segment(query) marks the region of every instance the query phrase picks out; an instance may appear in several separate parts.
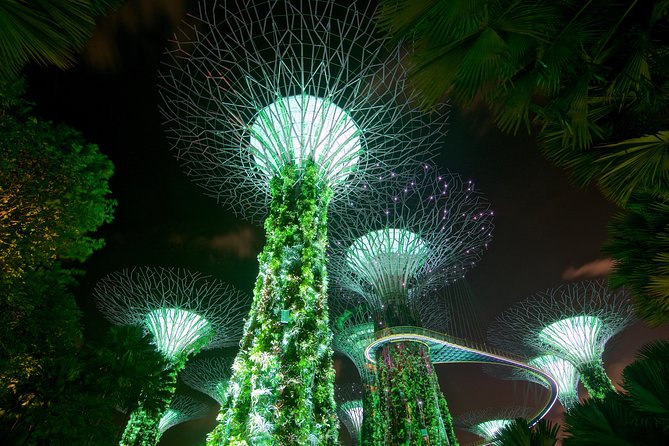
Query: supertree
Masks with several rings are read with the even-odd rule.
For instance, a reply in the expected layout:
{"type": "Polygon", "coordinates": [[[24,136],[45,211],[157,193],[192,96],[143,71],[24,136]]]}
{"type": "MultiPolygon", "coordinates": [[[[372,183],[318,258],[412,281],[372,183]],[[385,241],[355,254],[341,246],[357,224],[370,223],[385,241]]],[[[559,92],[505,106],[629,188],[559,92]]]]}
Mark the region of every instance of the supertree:
{"type": "Polygon", "coordinates": [[[363,420],[363,391],[360,385],[354,383],[335,385],[335,396],[337,403],[337,414],[339,419],[346,427],[350,435],[353,446],[360,443],[361,428],[363,420]]]}
{"type": "Polygon", "coordinates": [[[603,365],[602,357],[606,342],[634,321],[633,310],[626,290],[611,291],[603,280],[594,280],[566,284],[541,292],[507,310],[499,316],[489,331],[491,342],[510,351],[515,351],[523,346],[535,351],[558,356],[572,364],[580,374],[580,378],[591,397],[601,399],[611,392],[615,392],[615,388],[606,374],[603,365]]]}
{"type": "MultiPolygon", "coordinates": [[[[557,382],[558,388],[557,396],[559,401],[563,408],[567,411],[571,410],[579,401],[578,392],[578,386],[580,375],[574,365],[558,356],[547,354],[531,356],[524,360],[527,364],[548,374],[557,382]]],[[[524,369],[503,367],[496,365],[484,365],[484,371],[489,374],[504,379],[530,381],[546,387],[547,383],[533,374],[524,369]]]]}
{"type": "Polygon", "coordinates": [[[365,349],[374,339],[375,326],[374,322],[375,312],[365,303],[352,303],[346,292],[340,289],[336,289],[330,292],[329,298],[334,317],[332,318],[333,346],[334,351],[344,355],[352,361],[358,371],[362,385],[362,405],[365,415],[361,421],[360,442],[365,445],[371,444],[374,432],[373,425],[373,415],[374,399],[378,397],[378,390],[376,386],[375,372],[373,364],[365,358],[365,349]]]}
{"type": "Polygon", "coordinates": [[[573,364],[566,360],[554,355],[540,355],[529,360],[528,364],[547,373],[555,379],[558,385],[558,398],[565,411],[569,411],[579,402],[578,391],[578,386],[580,375],[576,368],[573,364]]]}
{"type": "Polygon", "coordinates": [[[138,405],[131,413],[121,440],[121,445],[153,445],[157,443],[160,433],[158,426],[160,418],[167,408],[176,388],[177,375],[183,368],[189,355],[201,349],[236,345],[241,335],[244,315],[248,309],[249,298],[229,285],[196,272],[179,269],[156,267],[142,267],[113,272],[96,283],[94,293],[99,310],[114,324],[141,326],[151,334],[157,350],[169,361],[168,379],[157,389],[146,389],[138,405]]]}
{"type": "MultiPolygon", "coordinates": [[[[467,269],[474,265],[491,239],[492,213],[487,202],[474,188],[474,184],[453,174],[438,174],[430,165],[422,164],[418,172],[410,177],[385,182],[356,203],[331,226],[336,239],[333,244],[330,268],[335,286],[356,294],[379,313],[375,329],[403,326],[421,326],[419,310],[435,290],[444,284],[462,277],[467,269]]],[[[424,343],[407,339],[401,342],[389,342],[377,351],[376,356],[379,397],[377,411],[383,422],[375,424],[374,440],[380,444],[400,443],[419,444],[428,439],[431,444],[457,444],[445,399],[440,391],[435,371],[424,343]]]]}
{"type": "Polygon", "coordinates": [[[180,378],[184,383],[192,388],[208,395],[215,400],[222,406],[225,402],[228,382],[232,372],[231,368],[236,354],[236,349],[233,352],[227,351],[224,356],[220,356],[203,358],[197,358],[189,361],[180,376],[180,378]]]}
{"type": "Polygon", "coordinates": [[[169,407],[161,417],[158,425],[159,437],[166,431],[172,427],[187,421],[203,418],[208,415],[210,408],[206,403],[197,400],[189,396],[180,394],[176,394],[173,399],[169,407]]]}
{"type": "Polygon", "coordinates": [[[508,408],[481,410],[468,412],[457,417],[456,424],[458,428],[471,432],[487,441],[492,441],[499,431],[511,423],[514,419],[521,418],[526,418],[532,413],[531,409],[522,407],[508,407],[508,408]]]}
{"type": "Polygon", "coordinates": [[[259,273],[251,309],[229,387],[229,398],[221,410],[218,428],[208,437],[211,444],[234,442],[260,444],[335,444],[337,432],[334,397],[331,340],[328,323],[326,256],[328,207],[347,203],[349,197],[361,192],[369,178],[391,177],[394,169],[423,158],[436,139],[406,92],[400,50],[389,51],[375,36],[370,11],[360,11],[350,4],[339,6],[330,0],[273,0],[256,2],[222,1],[201,7],[197,16],[192,16],[169,50],[161,77],[166,133],[189,175],[219,201],[246,217],[265,220],[266,245],[259,257],[259,273]]]}

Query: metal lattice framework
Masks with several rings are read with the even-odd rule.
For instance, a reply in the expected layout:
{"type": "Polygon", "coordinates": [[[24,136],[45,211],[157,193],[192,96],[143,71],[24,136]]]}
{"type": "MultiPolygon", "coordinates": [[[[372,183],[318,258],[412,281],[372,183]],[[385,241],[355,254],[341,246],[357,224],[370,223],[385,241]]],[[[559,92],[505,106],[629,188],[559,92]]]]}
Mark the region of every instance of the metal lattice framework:
{"type": "Polygon", "coordinates": [[[633,310],[626,290],[611,291],[603,280],[570,283],[538,293],[501,314],[490,330],[489,335],[491,342],[510,351],[516,351],[520,348],[528,347],[539,352],[550,352],[566,359],[575,365],[601,360],[606,342],[634,321],[633,310]]]}
{"type": "Polygon", "coordinates": [[[359,295],[375,308],[401,303],[415,309],[424,305],[411,305],[411,301],[417,301],[447,282],[461,278],[479,259],[491,240],[493,211],[471,181],[466,181],[451,173],[439,174],[431,165],[423,164],[414,174],[377,182],[369,193],[357,202],[350,202],[348,211],[332,220],[331,227],[333,253],[329,269],[336,285],[359,295]]]}
{"type": "Polygon", "coordinates": [[[234,355],[228,355],[206,358],[199,358],[189,361],[186,367],[180,375],[181,380],[193,389],[200,391],[210,396],[222,406],[226,400],[226,391],[228,382],[232,372],[231,368],[234,360],[234,355]]]}
{"type": "Polygon", "coordinates": [[[335,387],[335,395],[337,402],[337,414],[339,419],[346,427],[355,446],[360,442],[360,435],[363,418],[363,402],[362,397],[363,391],[358,384],[344,384],[335,387]]]}
{"type": "Polygon", "coordinates": [[[208,415],[210,408],[206,403],[196,400],[191,397],[180,394],[176,394],[173,399],[168,410],[164,413],[159,422],[158,429],[161,434],[174,426],[187,421],[203,418],[208,415]]]}
{"type": "Polygon", "coordinates": [[[537,294],[509,309],[499,316],[489,331],[489,336],[492,343],[511,351],[527,348],[539,353],[556,355],[573,364],[580,373],[582,381],[592,396],[603,397],[603,393],[614,388],[607,378],[602,365],[602,357],[606,343],[615,335],[634,321],[633,308],[626,290],[611,291],[603,280],[594,280],[566,284],[537,294]]]}
{"type": "Polygon", "coordinates": [[[499,408],[484,410],[473,411],[458,416],[456,422],[457,427],[475,434],[490,442],[500,430],[512,422],[515,418],[527,418],[532,413],[532,409],[521,407],[510,407],[508,408],[499,408]]]}
{"type": "Polygon", "coordinates": [[[99,309],[113,324],[142,326],[151,334],[158,350],[172,361],[185,358],[195,347],[202,348],[222,347],[235,345],[241,336],[243,325],[243,317],[248,311],[250,298],[233,287],[213,278],[182,269],[155,267],[138,267],[114,272],[104,277],[95,285],[94,294],[99,309]]]}
{"type": "MultiPolygon", "coordinates": [[[[534,368],[542,371],[549,376],[554,379],[557,384],[557,397],[560,403],[567,412],[579,402],[578,389],[580,374],[573,364],[557,356],[546,354],[544,355],[537,355],[528,357],[524,356],[523,362],[534,368]]],[[[545,380],[523,368],[518,368],[500,367],[499,364],[492,363],[483,365],[483,370],[488,374],[506,380],[511,380],[526,381],[536,383],[550,390],[550,385],[545,380]]]]}
{"type": "Polygon", "coordinates": [[[300,0],[243,2],[227,1],[212,2],[212,7],[202,6],[175,38],[161,71],[160,91],[164,101],[161,108],[168,138],[188,174],[213,197],[249,219],[262,220],[270,201],[269,180],[278,174],[286,164],[295,163],[300,167],[309,158],[320,167],[320,176],[334,191],[336,203],[346,204],[350,191],[357,191],[372,178],[387,177],[397,168],[424,159],[443,133],[444,118],[437,119],[443,124],[429,126],[424,115],[416,109],[406,84],[406,71],[399,48],[388,50],[385,42],[376,37],[370,11],[361,11],[351,4],[338,5],[333,0],[300,0]]]}
{"type": "Polygon", "coordinates": [[[347,356],[354,364],[364,385],[373,385],[375,379],[373,370],[370,368],[371,364],[365,357],[365,349],[374,339],[374,312],[364,304],[350,306],[345,304],[346,300],[333,299],[332,293],[330,297],[332,304],[333,315],[331,319],[332,323],[333,339],[333,350],[347,356]]]}
{"type": "Polygon", "coordinates": [[[578,386],[580,374],[572,363],[554,355],[541,355],[531,359],[528,364],[547,373],[555,379],[558,385],[558,398],[565,411],[571,410],[579,401],[578,392],[578,386]]]}

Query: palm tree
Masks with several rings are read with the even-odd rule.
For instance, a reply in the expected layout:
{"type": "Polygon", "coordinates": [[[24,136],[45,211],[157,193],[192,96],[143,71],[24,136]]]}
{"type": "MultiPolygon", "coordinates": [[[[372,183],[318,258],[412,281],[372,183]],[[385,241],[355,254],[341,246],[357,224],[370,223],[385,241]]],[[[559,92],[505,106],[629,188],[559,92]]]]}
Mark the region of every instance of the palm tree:
{"type": "Polygon", "coordinates": [[[559,425],[554,424],[547,420],[541,420],[531,428],[529,424],[524,418],[518,418],[500,430],[493,440],[492,444],[496,446],[553,446],[558,442],[559,425]]]}
{"type": "MultiPolygon", "coordinates": [[[[669,43],[665,37],[669,31],[669,0],[644,1],[568,0],[557,2],[550,0],[382,0],[377,16],[378,27],[395,42],[405,39],[412,53],[411,78],[428,109],[447,96],[465,108],[480,99],[489,107],[499,128],[515,134],[521,127],[538,132],[539,147],[546,157],[567,170],[575,183],[583,187],[595,183],[609,200],[625,208],[633,194],[647,194],[659,202],[669,199],[669,43]]],[[[669,255],[651,260],[665,269],[657,275],[645,259],[635,266],[636,258],[625,258],[630,269],[636,268],[637,281],[651,283],[646,287],[632,287],[637,302],[665,302],[669,285],[666,275],[669,255]]],[[[669,320],[664,303],[660,308],[640,310],[640,315],[655,324],[669,320]]],[[[666,246],[660,238],[654,238],[645,245],[653,252],[661,252],[666,246]]],[[[626,241],[613,239],[609,245],[624,245],[626,241]]],[[[617,252],[615,258],[626,257],[622,252],[617,252]]]]}
{"type": "Polygon", "coordinates": [[[615,266],[609,278],[613,288],[628,286],[632,291],[637,313],[652,325],[658,325],[669,320],[669,201],[656,199],[648,194],[636,194],[629,200],[625,210],[614,217],[609,229],[609,240],[603,250],[614,258],[615,266]]]}
{"type": "Polygon", "coordinates": [[[612,394],[603,400],[589,400],[577,406],[566,415],[566,429],[570,436],[565,439],[564,446],[629,445],[669,445],[669,341],[661,341],[642,348],[636,360],[623,370],[623,387],[626,393],[612,394]]]}
{"type": "Polygon", "coordinates": [[[44,66],[52,65],[62,69],[69,68],[74,64],[75,56],[86,44],[95,24],[95,18],[104,14],[109,7],[118,5],[121,0],[32,0],[30,1],[5,1],[0,3],[0,58],[3,62],[0,66],[0,80],[9,80],[16,77],[23,66],[28,62],[35,62],[44,66]]]}

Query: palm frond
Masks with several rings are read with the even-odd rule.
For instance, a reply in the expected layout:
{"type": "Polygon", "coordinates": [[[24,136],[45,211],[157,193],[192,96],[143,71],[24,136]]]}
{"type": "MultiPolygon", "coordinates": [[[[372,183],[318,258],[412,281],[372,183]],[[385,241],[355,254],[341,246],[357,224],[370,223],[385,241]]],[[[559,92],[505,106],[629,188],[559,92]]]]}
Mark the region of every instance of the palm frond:
{"type": "Polygon", "coordinates": [[[633,191],[650,191],[662,196],[669,194],[669,131],[662,131],[656,134],[629,139],[616,143],[598,145],[594,149],[599,153],[595,159],[599,171],[598,180],[601,189],[608,198],[621,205],[625,205],[633,191]]]}
{"type": "Polygon", "coordinates": [[[643,347],[636,361],[625,368],[623,372],[624,389],[628,392],[632,403],[636,410],[659,418],[666,424],[669,420],[669,342],[661,341],[643,347]]]}
{"type": "Polygon", "coordinates": [[[97,13],[117,4],[120,0],[71,0],[65,1],[41,0],[31,1],[9,1],[0,3],[0,58],[3,62],[0,71],[0,77],[11,80],[26,62],[33,61],[41,65],[52,65],[62,69],[72,66],[76,55],[85,45],[92,31],[97,13]]]}

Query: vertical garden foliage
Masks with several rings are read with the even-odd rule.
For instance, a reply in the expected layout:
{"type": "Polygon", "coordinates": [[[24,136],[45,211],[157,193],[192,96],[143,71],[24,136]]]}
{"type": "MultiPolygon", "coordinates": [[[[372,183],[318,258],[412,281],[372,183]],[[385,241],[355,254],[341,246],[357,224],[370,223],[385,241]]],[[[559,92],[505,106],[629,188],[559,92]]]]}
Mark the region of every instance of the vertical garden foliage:
{"type": "Polygon", "coordinates": [[[331,190],[319,181],[318,168],[313,162],[307,162],[303,170],[289,164],[271,182],[272,201],[269,215],[265,223],[266,245],[259,257],[259,275],[255,287],[253,304],[247,321],[240,351],[233,366],[233,372],[228,389],[228,404],[222,407],[218,425],[208,438],[208,445],[335,445],[338,438],[333,385],[334,377],[326,295],[326,232],[327,206],[331,196],[331,190]]]}
{"type": "Polygon", "coordinates": [[[379,386],[378,410],[381,415],[381,423],[375,427],[375,445],[456,445],[457,441],[454,433],[452,421],[445,398],[440,390],[435,371],[424,346],[415,342],[404,342],[387,344],[377,355],[377,375],[379,386]]]}
{"type": "Polygon", "coordinates": [[[363,419],[360,434],[360,442],[361,446],[372,446],[382,441],[383,437],[383,426],[381,415],[379,411],[380,403],[378,392],[378,387],[374,386],[365,386],[363,397],[363,419]]]}
{"type": "Polygon", "coordinates": [[[581,375],[580,379],[591,398],[604,399],[608,394],[615,393],[616,390],[604,369],[601,359],[583,365],[578,368],[581,375]]]}
{"type": "Polygon", "coordinates": [[[176,360],[166,372],[166,377],[160,384],[158,389],[144,389],[144,394],[137,406],[131,413],[120,442],[120,446],[154,446],[158,444],[161,434],[158,428],[160,419],[168,408],[176,390],[178,374],[184,367],[186,362],[186,357],[176,360]]]}

